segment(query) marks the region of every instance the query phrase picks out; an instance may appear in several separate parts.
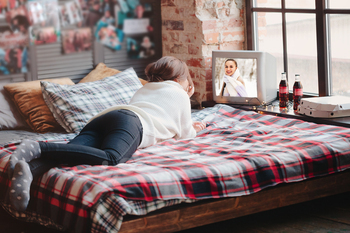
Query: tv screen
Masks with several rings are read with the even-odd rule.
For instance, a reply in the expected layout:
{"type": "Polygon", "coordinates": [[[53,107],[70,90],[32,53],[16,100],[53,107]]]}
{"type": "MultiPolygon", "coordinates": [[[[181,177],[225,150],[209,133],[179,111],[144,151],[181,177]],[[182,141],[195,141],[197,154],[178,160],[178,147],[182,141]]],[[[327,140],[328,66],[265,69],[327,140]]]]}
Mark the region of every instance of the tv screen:
{"type": "Polygon", "coordinates": [[[268,103],[276,99],[277,95],[276,76],[276,61],[274,57],[266,52],[254,51],[220,51],[212,51],[212,71],[213,97],[215,102],[220,103],[226,103],[250,105],[260,105],[268,103]]]}

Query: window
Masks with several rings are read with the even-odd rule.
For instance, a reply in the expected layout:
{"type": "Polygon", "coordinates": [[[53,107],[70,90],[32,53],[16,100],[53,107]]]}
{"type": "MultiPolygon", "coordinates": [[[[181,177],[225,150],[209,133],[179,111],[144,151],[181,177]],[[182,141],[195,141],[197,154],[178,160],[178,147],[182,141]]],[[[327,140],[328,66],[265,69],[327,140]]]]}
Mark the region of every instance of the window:
{"type": "Polygon", "coordinates": [[[350,0],[246,0],[247,12],[247,35],[248,49],[268,52],[276,57],[277,61],[277,78],[283,72],[287,72],[290,91],[294,82],[294,78],[295,74],[300,74],[305,94],[322,96],[335,95],[343,95],[350,96],[350,8],[350,0]]]}

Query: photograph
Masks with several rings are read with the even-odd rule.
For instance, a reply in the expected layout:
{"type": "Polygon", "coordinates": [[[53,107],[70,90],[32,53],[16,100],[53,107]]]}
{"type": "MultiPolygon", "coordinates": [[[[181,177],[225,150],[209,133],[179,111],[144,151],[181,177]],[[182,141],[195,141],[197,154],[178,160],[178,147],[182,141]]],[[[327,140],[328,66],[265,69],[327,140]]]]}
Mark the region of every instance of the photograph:
{"type": "Polygon", "coordinates": [[[47,0],[43,1],[45,19],[44,24],[41,25],[47,27],[51,26],[55,28],[57,30],[59,30],[60,26],[59,13],[58,1],[56,0],[47,0]]]}
{"type": "Polygon", "coordinates": [[[74,53],[83,51],[87,51],[92,49],[92,33],[91,28],[80,28],[76,29],[64,30],[62,32],[62,43],[63,53],[66,54],[74,53]]]}
{"type": "Polygon", "coordinates": [[[137,58],[135,59],[147,58],[152,57],[155,53],[155,48],[153,40],[152,42],[152,37],[148,35],[144,35],[142,36],[132,37],[128,37],[126,38],[127,44],[127,53],[129,58],[137,58]]]}
{"type": "Polygon", "coordinates": [[[65,4],[61,5],[58,6],[58,7],[60,22],[62,27],[64,27],[70,24],[69,17],[69,15],[65,4]]]}
{"type": "Polygon", "coordinates": [[[71,1],[64,4],[66,5],[66,9],[68,13],[69,19],[69,23],[72,24],[77,24],[82,23],[83,19],[82,13],[80,5],[78,1],[71,1]]]}
{"type": "Polygon", "coordinates": [[[92,3],[91,4],[89,8],[85,13],[84,18],[84,23],[83,25],[88,27],[92,27],[96,26],[97,22],[102,18],[103,14],[100,10],[101,6],[100,1],[98,0],[94,0],[92,1],[88,1],[92,3]]]}
{"type": "Polygon", "coordinates": [[[216,58],[215,64],[215,73],[216,95],[219,96],[248,97],[257,97],[257,63],[256,59],[227,58],[216,58]]]}
{"type": "Polygon", "coordinates": [[[121,31],[115,27],[111,25],[105,24],[105,25],[98,27],[98,28],[95,33],[97,41],[98,41],[107,47],[112,49],[115,50],[119,50],[121,49],[121,45],[120,43],[123,39],[123,35],[121,31]]]}
{"type": "Polygon", "coordinates": [[[30,19],[32,24],[39,24],[44,22],[45,20],[45,16],[44,7],[42,1],[28,1],[28,10],[30,19]]]}
{"type": "Polygon", "coordinates": [[[8,10],[8,4],[7,0],[0,0],[0,18],[5,18],[6,14],[6,13],[8,10]]]}
{"type": "Polygon", "coordinates": [[[28,69],[28,35],[21,33],[13,33],[8,26],[2,26],[0,29],[0,74],[3,75],[13,74],[20,73],[27,73],[28,69]]]}
{"type": "Polygon", "coordinates": [[[119,28],[125,31],[125,33],[140,33],[139,30],[141,30],[141,33],[149,32],[153,31],[153,27],[152,27],[150,18],[153,13],[152,9],[152,5],[148,3],[140,3],[140,1],[136,1],[118,0],[118,4],[115,5],[114,9],[115,21],[115,25],[119,28]]]}
{"type": "Polygon", "coordinates": [[[10,26],[12,31],[15,32],[20,32],[25,34],[28,32],[28,28],[29,28],[31,24],[30,23],[28,12],[26,7],[24,5],[17,8],[11,10],[6,13],[6,20],[7,22],[10,26]]]}
{"type": "Polygon", "coordinates": [[[58,41],[58,38],[54,27],[44,27],[32,26],[30,29],[30,40],[32,44],[38,45],[54,43],[58,41]]]}

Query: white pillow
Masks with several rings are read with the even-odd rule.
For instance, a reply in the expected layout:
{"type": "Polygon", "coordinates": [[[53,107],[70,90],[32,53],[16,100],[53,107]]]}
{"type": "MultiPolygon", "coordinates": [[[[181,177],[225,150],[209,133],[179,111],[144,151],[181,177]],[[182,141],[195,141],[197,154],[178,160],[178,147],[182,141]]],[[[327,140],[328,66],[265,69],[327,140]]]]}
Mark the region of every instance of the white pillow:
{"type": "Polygon", "coordinates": [[[26,122],[22,118],[20,113],[8,94],[3,88],[4,84],[0,84],[0,130],[21,129],[26,129],[30,127],[26,124],[26,122]]]}
{"type": "Polygon", "coordinates": [[[124,71],[117,74],[97,81],[84,83],[79,83],[75,85],[62,85],[44,81],[41,81],[41,86],[44,100],[55,118],[62,127],[68,132],[78,133],[87,124],[88,120],[100,112],[112,106],[119,105],[128,104],[131,98],[138,89],[143,86],[133,68],[129,68],[124,71]]]}

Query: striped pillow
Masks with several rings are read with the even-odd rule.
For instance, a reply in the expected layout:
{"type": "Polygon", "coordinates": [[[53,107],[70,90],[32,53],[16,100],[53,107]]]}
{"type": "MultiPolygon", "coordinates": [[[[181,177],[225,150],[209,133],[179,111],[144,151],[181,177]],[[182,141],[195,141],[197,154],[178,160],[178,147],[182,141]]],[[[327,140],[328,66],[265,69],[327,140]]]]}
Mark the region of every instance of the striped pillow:
{"type": "Polygon", "coordinates": [[[124,71],[112,76],[94,82],[80,83],[71,86],[67,85],[62,85],[44,81],[41,81],[41,87],[44,100],[58,123],[68,132],[78,133],[87,124],[88,120],[100,112],[110,107],[117,105],[123,105],[128,104],[131,98],[138,89],[142,87],[142,85],[138,78],[138,77],[133,68],[129,68],[124,71]]]}

